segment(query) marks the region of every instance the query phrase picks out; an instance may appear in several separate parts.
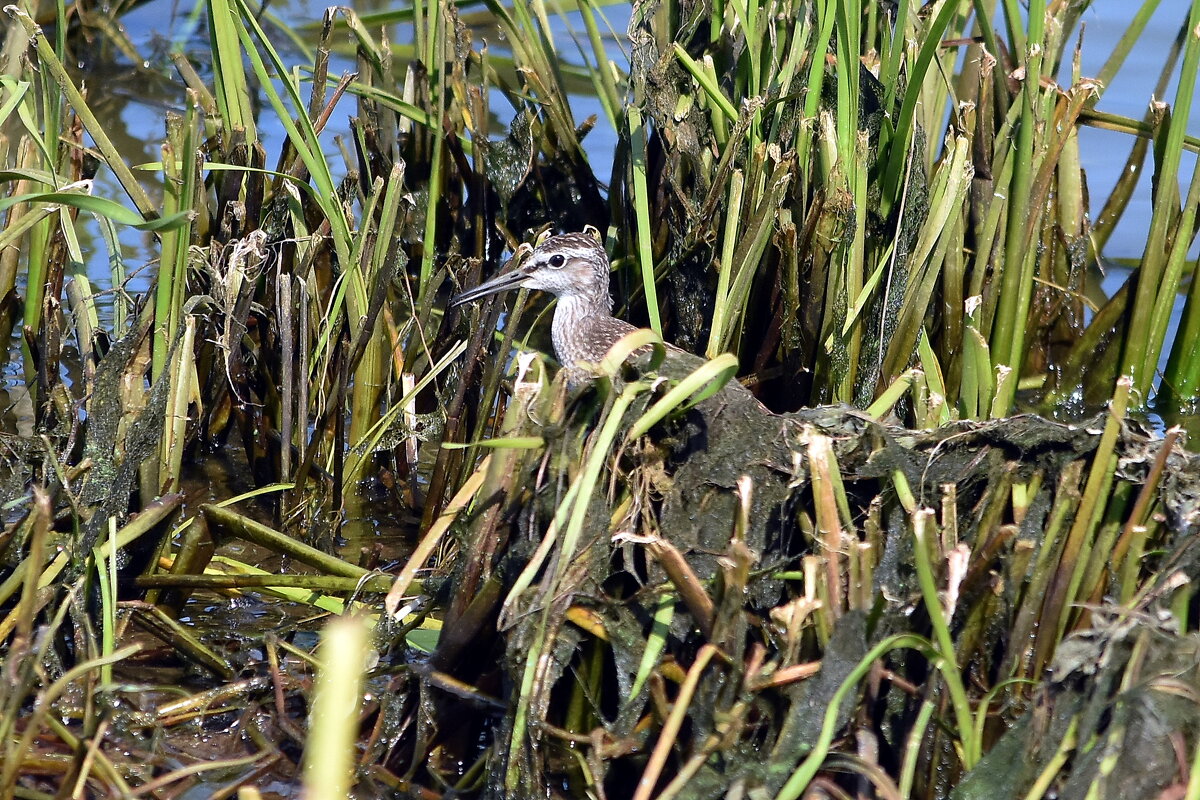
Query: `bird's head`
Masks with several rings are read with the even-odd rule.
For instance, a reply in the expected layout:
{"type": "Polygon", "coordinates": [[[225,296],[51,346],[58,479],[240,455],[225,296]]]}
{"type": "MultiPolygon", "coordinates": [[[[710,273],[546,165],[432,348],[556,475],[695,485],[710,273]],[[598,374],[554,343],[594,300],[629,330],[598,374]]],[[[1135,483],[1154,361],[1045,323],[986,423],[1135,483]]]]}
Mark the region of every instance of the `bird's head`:
{"type": "Polygon", "coordinates": [[[522,245],[510,262],[509,268],[498,276],[452,298],[450,305],[454,306],[485,296],[520,287],[547,291],[559,297],[579,297],[604,304],[611,311],[611,300],[608,289],[609,261],[596,229],[589,227],[584,232],[550,236],[540,241],[536,246],[522,245]]]}

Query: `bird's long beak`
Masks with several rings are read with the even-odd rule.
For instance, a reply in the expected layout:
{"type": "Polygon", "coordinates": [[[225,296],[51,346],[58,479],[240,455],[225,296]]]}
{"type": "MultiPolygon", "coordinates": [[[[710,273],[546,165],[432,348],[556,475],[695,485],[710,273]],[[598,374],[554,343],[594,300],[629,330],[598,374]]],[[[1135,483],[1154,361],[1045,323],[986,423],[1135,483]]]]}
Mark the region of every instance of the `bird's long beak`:
{"type": "Polygon", "coordinates": [[[466,291],[451,298],[449,306],[452,308],[482,297],[516,288],[531,274],[527,259],[533,248],[527,244],[522,244],[514,254],[513,258],[505,265],[506,271],[472,289],[466,291]]]}
{"type": "Polygon", "coordinates": [[[449,307],[454,307],[482,297],[519,287],[528,276],[525,270],[519,266],[515,269],[499,275],[473,288],[451,298],[449,307]]]}

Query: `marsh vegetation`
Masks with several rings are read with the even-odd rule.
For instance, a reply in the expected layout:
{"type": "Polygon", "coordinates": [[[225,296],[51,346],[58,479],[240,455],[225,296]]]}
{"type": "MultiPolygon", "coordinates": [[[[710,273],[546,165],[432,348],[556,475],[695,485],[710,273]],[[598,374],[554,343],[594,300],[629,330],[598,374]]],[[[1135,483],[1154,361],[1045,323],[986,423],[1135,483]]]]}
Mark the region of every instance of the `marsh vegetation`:
{"type": "Polygon", "coordinates": [[[1146,0],[1098,75],[1080,74],[1082,2],[796,0],[635,3],[424,2],[370,14],[333,8],[303,36],[247,0],[206,0],[189,18],[202,32],[165,52],[140,53],[121,25],[130,6],[8,5],[1,77],[0,341],[9,342],[0,501],[0,797],[175,796],[443,797],[766,798],[1200,797],[1200,677],[1197,656],[1200,466],[1182,431],[1200,394],[1200,283],[1193,279],[1200,181],[1192,107],[1200,56],[1200,0],[1182,13],[1153,104],[1141,120],[1106,113],[1103,98],[1159,3],[1146,0]],[[648,329],[620,343],[583,387],[565,380],[548,355],[547,298],[520,295],[447,310],[447,297],[494,275],[521,243],[591,225],[605,237],[618,315],[648,329]],[[101,115],[106,83],[79,66],[103,50],[176,92],[149,164],[121,153],[101,115]],[[1153,181],[1143,256],[1117,291],[1102,293],[1093,269],[1140,179],[1153,181]],[[1128,166],[1109,197],[1090,195],[1078,141],[1084,125],[1122,132],[1128,166]],[[708,360],[673,372],[658,337],[708,360]],[[143,231],[148,264],[129,261],[128,231],[143,231]],[[588,143],[597,124],[616,133],[610,153],[588,143]],[[404,551],[379,544],[379,532],[404,532],[404,551]],[[602,117],[583,118],[581,95],[602,117]]]}

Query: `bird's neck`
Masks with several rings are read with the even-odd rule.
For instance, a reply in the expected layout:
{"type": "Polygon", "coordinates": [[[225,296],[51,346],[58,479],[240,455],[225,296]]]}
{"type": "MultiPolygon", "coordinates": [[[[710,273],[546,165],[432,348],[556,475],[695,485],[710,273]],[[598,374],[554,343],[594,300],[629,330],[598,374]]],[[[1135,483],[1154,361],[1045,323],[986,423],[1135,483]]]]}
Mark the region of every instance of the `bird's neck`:
{"type": "Polygon", "coordinates": [[[611,317],[611,301],[606,291],[603,296],[571,293],[562,295],[558,297],[552,324],[552,337],[556,352],[561,360],[572,350],[581,337],[586,337],[590,329],[589,320],[599,317],[611,317]]]}

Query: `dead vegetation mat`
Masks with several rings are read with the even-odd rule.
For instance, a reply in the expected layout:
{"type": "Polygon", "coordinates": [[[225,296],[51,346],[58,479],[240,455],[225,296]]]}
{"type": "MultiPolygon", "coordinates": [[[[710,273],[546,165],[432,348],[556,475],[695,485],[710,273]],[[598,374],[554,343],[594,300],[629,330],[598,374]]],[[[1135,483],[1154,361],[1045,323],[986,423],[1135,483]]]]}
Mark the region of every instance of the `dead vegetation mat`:
{"type": "Polygon", "coordinates": [[[448,612],[440,648],[411,674],[409,688],[425,722],[397,741],[392,764],[492,797],[538,795],[620,797],[796,797],[890,796],[1019,797],[1054,768],[1062,797],[1084,797],[1100,783],[1123,796],[1166,796],[1187,783],[1184,743],[1197,733],[1197,642],[1194,634],[1181,635],[1167,611],[1174,590],[1197,572],[1197,458],[1109,413],[1075,425],[1029,415],[920,432],[887,425],[848,407],[821,407],[785,415],[770,414],[738,387],[724,390],[633,440],[623,436],[658,395],[652,385],[603,380],[570,399],[562,386],[520,385],[510,401],[507,434],[544,436],[545,447],[527,450],[487,481],[457,533],[460,551],[439,595],[448,612]],[[969,715],[960,717],[942,668],[956,664],[969,715]],[[932,565],[939,614],[932,615],[917,560],[932,565]],[[618,434],[605,439],[606,420],[632,391],[618,434]],[[936,617],[944,617],[954,652],[939,645],[936,617]],[[586,500],[570,495],[580,481],[596,488],[586,500]],[[599,458],[594,484],[586,483],[591,457],[599,458]]]}

